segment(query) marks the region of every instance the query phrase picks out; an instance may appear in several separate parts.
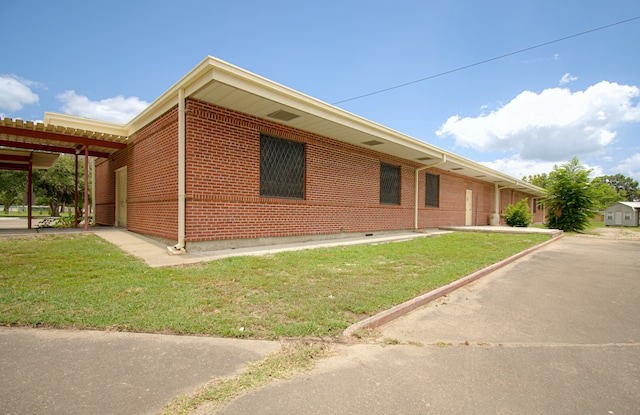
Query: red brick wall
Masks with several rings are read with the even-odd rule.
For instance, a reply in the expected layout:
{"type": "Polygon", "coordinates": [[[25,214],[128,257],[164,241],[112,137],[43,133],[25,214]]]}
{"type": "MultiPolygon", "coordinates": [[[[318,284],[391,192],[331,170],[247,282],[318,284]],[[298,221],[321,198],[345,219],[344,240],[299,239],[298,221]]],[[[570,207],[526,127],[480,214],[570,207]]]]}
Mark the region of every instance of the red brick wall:
{"type": "Polygon", "coordinates": [[[174,108],[131,136],[127,149],[118,152],[108,159],[101,159],[96,164],[96,223],[103,225],[113,225],[115,221],[115,171],[127,165],[127,228],[132,231],[177,240],[177,109],[174,108]]]}
{"type": "Polygon", "coordinates": [[[189,100],[187,106],[187,210],[186,239],[191,242],[211,240],[274,237],[406,229],[413,228],[413,203],[414,165],[406,161],[257,118],[200,102],[189,100]],[[306,180],[304,201],[260,197],[260,137],[262,133],[305,143],[306,180]],[[401,202],[399,206],[379,205],[379,174],[381,161],[401,166],[401,202]]]}
{"type": "MultiPolygon", "coordinates": [[[[189,242],[414,229],[414,184],[416,164],[408,160],[400,159],[258,118],[194,100],[186,100],[186,241],[189,242]],[[260,197],[260,133],[305,143],[305,159],[306,177],[304,201],[260,197]],[[401,166],[401,205],[380,205],[379,200],[380,162],[401,166]]],[[[112,225],[115,220],[115,170],[128,164],[128,228],[133,231],[177,240],[177,157],[178,145],[177,108],[174,108],[132,136],[128,148],[97,164],[96,216],[99,224],[112,225]]],[[[465,225],[465,190],[473,190],[472,224],[487,225],[494,210],[494,185],[432,167],[419,173],[419,227],[424,228],[452,225],[465,225]],[[440,174],[440,208],[425,207],[425,174],[440,174]]],[[[517,202],[524,194],[505,189],[501,193],[500,213],[508,204],[517,202]]]]}
{"type": "Polygon", "coordinates": [[[472,190],[472,225],[489,225],[489,214],[494,213],[494,185],[460,175],[435,168],[420,172],[419,180],[419,228],[431,228],[443,226],[459,226],[465,224],[466,190],[472,190]],[[425,207],[425,181],[426,173],[440,175],[440,196],[439,207],[425,207]]]}

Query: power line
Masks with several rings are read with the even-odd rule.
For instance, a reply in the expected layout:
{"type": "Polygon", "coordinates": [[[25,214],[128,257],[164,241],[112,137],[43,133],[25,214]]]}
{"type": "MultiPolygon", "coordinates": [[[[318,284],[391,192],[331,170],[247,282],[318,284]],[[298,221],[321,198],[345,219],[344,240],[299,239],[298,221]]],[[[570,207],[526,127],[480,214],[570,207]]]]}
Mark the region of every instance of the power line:
{"type": "Polygon", "coordinates": [[[619,25],[640,19],[640,15],[632,18],[596,28],[550,41],[495,57],[457,68],[416,80],[376,91],[351,98],[332,103],[335,105],[355,100],[385,92],[428,80],[432,79],[490,62],[518,54],[538,48],[563,41],[619,25]]]}

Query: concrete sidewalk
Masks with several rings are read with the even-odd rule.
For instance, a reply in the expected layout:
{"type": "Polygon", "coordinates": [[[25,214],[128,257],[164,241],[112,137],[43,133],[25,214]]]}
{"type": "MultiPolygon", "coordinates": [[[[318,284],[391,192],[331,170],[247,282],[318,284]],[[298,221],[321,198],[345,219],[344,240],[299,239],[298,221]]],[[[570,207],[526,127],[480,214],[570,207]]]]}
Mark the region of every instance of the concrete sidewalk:
{"type": "Polygon", "coordinates": [[[279,350],[281,344],[277,342],[115,332],[32,329],[0,327],[0,414],[60,414],[71,415],[102,414],[155,414],[178,396],[196,391],[199,387],[215,378],[231,376],[246,367],[247,362],[262,360],[266,354],[279,350]]]}
{"type": "Polygon", "coordinates": [[[406,241],[416,238],[433,236],[449,233],[450,231],[434,229],[423,232],[401,232],[385,233],[369,236],[359,236],[337,239],[319,240],[291,243],[286,243],[202,252],[191,252],[181,255],[169,255],[166,244],[144,236],[118,228],[93,228],[92,232],[125,251],[142,259],[151,267],[160,267],[185,265],[211,261],[228,257],[239,256],[259,256],[281,252],[354,245],[373,244],[406,241]]]}
{"type": "Polygon", "coordinates": [[[462,231],[508,233],[539,233],[546,234],[553,238],[562,235],[561,231],[549,229],[531,228],[513,228],[501,226],[479,226],[477,227],[454,227],[443,229],[426,229],[419,232],[408,231],[379,233],[368,236],[354,236],[337,239],[317,240],[231,249],[225,249],[207,252],[195,252],[182,255],[168,255],[167,245],[151,238],[118,228],[92,228],[92,232],[129,253],[143,259],[150,267],[160,267],[184,265],[210,261],[227,257],[251,255],[260,256],[280,252],[354,245],[387,243],[405,241],[417,238],[437,236],[455,231],[462,231]]]}
{"type": "Polygon", "coordinates": [[[376,344],[358,344],[339,348],[340,355],[321,362],[316,370],[301,374],[288,381],[276,382],[258,391],[241,396],[218,414],[325,414],[330,413],[371,415],[396,413],[409,414],[640,414],[640,314],[637,309],[640,302],[640,281],[638,277],[640,242],[601,239],[596,237],[565,237],[483,278],[382,327],[376,344]]]}

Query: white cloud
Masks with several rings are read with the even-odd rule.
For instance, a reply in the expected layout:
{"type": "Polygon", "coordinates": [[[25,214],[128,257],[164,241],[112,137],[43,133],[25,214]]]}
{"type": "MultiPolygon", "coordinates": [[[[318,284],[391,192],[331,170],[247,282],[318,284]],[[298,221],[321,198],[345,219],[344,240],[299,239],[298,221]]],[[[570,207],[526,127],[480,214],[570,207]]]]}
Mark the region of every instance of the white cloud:
{"type": "Polygon", "coordinates": [[[136,97],[130,97],[118,96],[97,101],[91,101],[88,97],[76,94],[74,90],[70,90],[56,96],[56,98],[63,102],[62,110],[67,114],[120,123],[126,123],[147,107],[148,103],[136,97]]]}
{"type": "Polygon", "coordinates": [[[551,172],[557,163],[551,162],[540,162],[520,159],[518,155],[511,157],[488,162],[480,162],[480,164],[509,175],[516,178],[520,179],[526,176],[551,172]]]}
{"type": "MultiPolygon", "coordinates": [[[[554,162],[544,161],[523,160],[517,155],[511,157],[488,162],[479,162],[483,165],[511,176],[519,179],[531,175],[546,173],[553,171],[556,166],[561,166],[571,160],[565,160],[554,162]]],[[[580,163],[586,170],[592,170],[590,177],[593,178],[606,174],[601,166],[591,166],[581,161],[580,163]]]]}
{"type": "Polygon", "coordinates": [[[22,79],[14,75],[0,75],[0,108],[11,112],[21,110],[25,105],[39,103],[39,96],[31,90],[30,86],[37,85],[36,83],[28,80],[22,79]]]}
{"type": "Polygon", "coordinates": [[[570,72],[563,75],[563,76],[559,82],[559,85],[565,85],[575,81],[578,80],[578,77],[571,76],[570,72]]]}
{"type": "Polygon", "coordinates": [[[616,166],[616,170],[627,177],[631,177],[635,180],[640,181],[640,153],[637,153],[622,161],[616,166]]]}
{"type": "Polygon", "coordinates": [[[582,157],[599,153],[616,138],[616,126],[629,122],[640,122],[640,106],[633,103],[640,94],[640,88],[603,81],[583,91],[572,92],[564,88],[551,88],[538,93],[523,91],[510,102],[489,114],[483,114],[475,118],[469,117],[452,116],[435,132],[439,137],[454,137],[456,145],[481,151],[501,151],[518,153],[522,160],[560,161],[569,159],[575,156],[582,157]]]}

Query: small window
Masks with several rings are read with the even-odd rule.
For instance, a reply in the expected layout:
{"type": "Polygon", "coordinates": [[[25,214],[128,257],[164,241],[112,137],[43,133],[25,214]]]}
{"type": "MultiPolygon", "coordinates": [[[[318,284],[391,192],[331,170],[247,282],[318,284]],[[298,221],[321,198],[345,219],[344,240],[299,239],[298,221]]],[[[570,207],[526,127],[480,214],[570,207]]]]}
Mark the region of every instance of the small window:
{"type": "Polygon", "coordinates": [[[304,199],[305,171],[305,147],[303,143],[278,138],[265,135],[261,135],[260,146],[260,196],[265,197],[290,198],[293,199],[304,199]]]}
{"type": "Polygon", "coordinates": [[[607,220],[613,220],[614,216],[612,212],[607,212],[607,220]]]}
{"type": "Polygon", "coordinates": [[[629,212],[625,212],[624,217],[625,220],[631,220],[631,213],[629,212]]]}
{"type": "Polygon", "coordinates": [[[437,175],[426,173],[426,196],[425,205],[429,207],[439,207],[439,175],[437,175]]]}
{"type": "Polygon", "coordinates": [[[400,205],[400,168],[401,167],[384,163],[381,163],[380,168],[380,204],[389,204],[400,205]]]}

